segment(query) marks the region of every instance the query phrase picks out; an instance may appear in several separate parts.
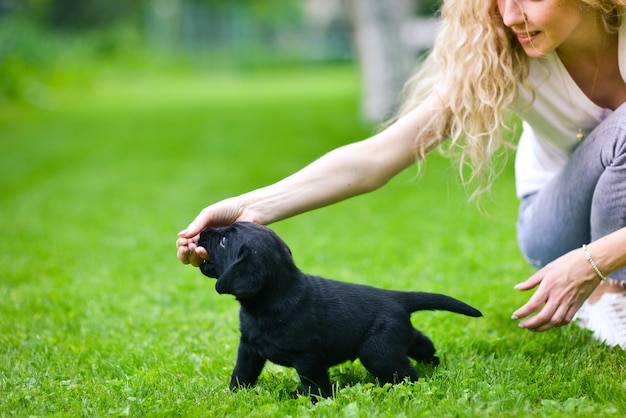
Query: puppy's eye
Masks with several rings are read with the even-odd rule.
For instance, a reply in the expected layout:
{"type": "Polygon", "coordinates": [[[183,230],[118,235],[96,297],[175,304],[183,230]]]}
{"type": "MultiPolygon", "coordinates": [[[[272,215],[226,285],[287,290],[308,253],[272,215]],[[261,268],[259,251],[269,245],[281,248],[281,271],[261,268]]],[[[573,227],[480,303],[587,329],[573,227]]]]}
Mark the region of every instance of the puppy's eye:
{"type": "Polygon", "coordinates": [[[222,236],[219,241],[219,243],[221,247],[225,247],[226,246],[226,242],[227,240],[226,236],[222,236]]]}

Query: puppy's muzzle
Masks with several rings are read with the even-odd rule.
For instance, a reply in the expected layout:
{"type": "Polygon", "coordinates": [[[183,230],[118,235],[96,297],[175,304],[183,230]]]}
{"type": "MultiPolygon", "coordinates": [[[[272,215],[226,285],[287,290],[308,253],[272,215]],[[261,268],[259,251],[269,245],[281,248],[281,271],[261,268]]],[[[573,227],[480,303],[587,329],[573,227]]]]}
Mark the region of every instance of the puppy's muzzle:
{"type": "Polygon", "coordinates": [[[216,278],[218,278],[218,275],[212,258],[209,254],[209,259],[204,260],[200,266],[200,269],[203,274],[209,277],[216,278]]]}

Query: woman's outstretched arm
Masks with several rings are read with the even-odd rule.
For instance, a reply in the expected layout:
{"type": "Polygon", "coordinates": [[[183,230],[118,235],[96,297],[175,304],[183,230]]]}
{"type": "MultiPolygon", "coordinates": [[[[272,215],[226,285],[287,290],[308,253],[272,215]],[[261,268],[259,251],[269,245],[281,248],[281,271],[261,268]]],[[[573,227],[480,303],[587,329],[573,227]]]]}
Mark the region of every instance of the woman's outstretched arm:
{"type": "Polygon", "coordinates": [[[427,100],[381,132],[367,139],[340,147],[326,154],[294,174],[272,185],[221,201],[204,208],[185,230],[181,231],[177,241],[178,257],[182,263],[198,266],[207,253],[196,245],[199,233],[206,228],[227,225],[237,221],[248,221],[263,224],[269,224],[311,210],[332,204],[348,198],[374,190],[386,184],[391,178],[416,161],[416,148],[415,138],[421,128],[425,126],[434,113],[442,110],[440,99],[434,96],[431,100],[427,100]]]}

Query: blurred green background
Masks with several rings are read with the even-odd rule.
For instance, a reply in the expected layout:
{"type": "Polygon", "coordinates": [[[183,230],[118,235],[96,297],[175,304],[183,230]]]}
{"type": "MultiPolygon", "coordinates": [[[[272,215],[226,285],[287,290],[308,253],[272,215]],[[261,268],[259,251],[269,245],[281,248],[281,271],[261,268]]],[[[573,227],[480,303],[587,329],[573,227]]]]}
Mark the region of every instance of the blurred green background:
{"type": "Polygon", "coordinates": [[[443,363],[437,370],[425,369],[418,384],[378,388],[357,361],[330,370],[339,391],[336,398],[312,407],[308,399],[294,397],[299,383],[293,370],[268,366],[255,390],[233,393],[226,390],[239,339],[236,301],[213,291],[214,282],[176,260],[175,235],[209,203],[277,181],[337,146],[367,137],[392,109],[404,76],[401,61],[414,62],[432,40],[434,0],[0,0],[0,377],[0,416],[575,416],[623,416],[626,409],[624,352],[603,346],[574,326],[534,335],[520,330],[509,315],[530,296],[511,289],[533,272],[520,255],[515,242],[516,201],[512,165],[502,159],[502,172],[478,209],[460,184],[457,165],[433,152],[419,173],[415,166],[398,175],[382,190],[271,225],[290,246],[303,272],[386,288],[442,292],[455,296],[479,308],[486,317],[479,319],[429,312],[414,314],[413,321],[436,342],[443,363]],[[378,106],[369,105],[387,92],[391,97],[378,106]]]}
{"type": "MultiPolygon", "coordinates": [[[[92,82],[99,73],[112,66],[145,69],[159,67],[192,68],[210,71],[241,71],[271,66],[323,64],[330,62],[353,62],[357,56],[354,46],[355,29],[370,21],[384,21],[375,8],[378,2],[345,0],[127,0],[0,0],[0,101],[20,100],[39,107],[48,106],[55,89],[92,82]],[[374,16],[364,17],[359,8],[371,3],[368,13],[374,16]]],[[[438,2],[434,0],[396,0],[389,5],[403,6],[411,11],[410,16],[395,16],[389,20],[432,15],[438,2]]],[[[391,32],[399,32],[396,22],[390,21],[391,32]]],[[[423,42],[412,50],[423,49],[423,42]]],[[[386,49],[398,49],[398,45],[386,49]]]]}

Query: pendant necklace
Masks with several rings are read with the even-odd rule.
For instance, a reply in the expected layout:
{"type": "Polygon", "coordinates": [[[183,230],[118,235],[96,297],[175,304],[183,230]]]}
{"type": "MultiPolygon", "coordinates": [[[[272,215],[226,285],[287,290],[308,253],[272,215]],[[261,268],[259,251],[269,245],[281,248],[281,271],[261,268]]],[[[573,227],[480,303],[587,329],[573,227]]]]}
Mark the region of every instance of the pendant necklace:
{"type": "MultiPolygon", "coordinates": [[[[601,57],[598,57],[598,61],[595,72],[592,84],[592,86],[589,98],[593,103],[593,99],[600,66],[599,58],[601,57]]],[[[584,135],[581,127],[579,127],[577,135],[577,139],[579,143],[583,140],[584,135]]],[[[604,49],[604,45],[606,38],[606,34],[605,37],[604,37],[600,53],[601,55],[604,49]]]]}
{"type": "Polygon", "coordinates": [[[581,142],[584,136],[582,130],[583,129],[579,127],[577,135],[577,138],[578,142],[581,142]]]}
{"type": "MultiPolygon", "coordinates": [[[[607,34],[605,33],[599,54],[595,72],[589,97],[589,98],[593,103],[593,99],[600,67],[600,58],[603,54],[606,40],[607,34]]],[[[565,87],[566,92],[571,105],[573,108],[573,103],[571,99],[570,93],[565,82],[565,75],[561,72],[562,81],[565,87]]],[[[579,127],[576,137],[578,142],[582,141],[584,137],[582,127],[579,127]]],[[[562,67],[560,71],[567,70],[567,69],[561,60],[562,67]]]]}

